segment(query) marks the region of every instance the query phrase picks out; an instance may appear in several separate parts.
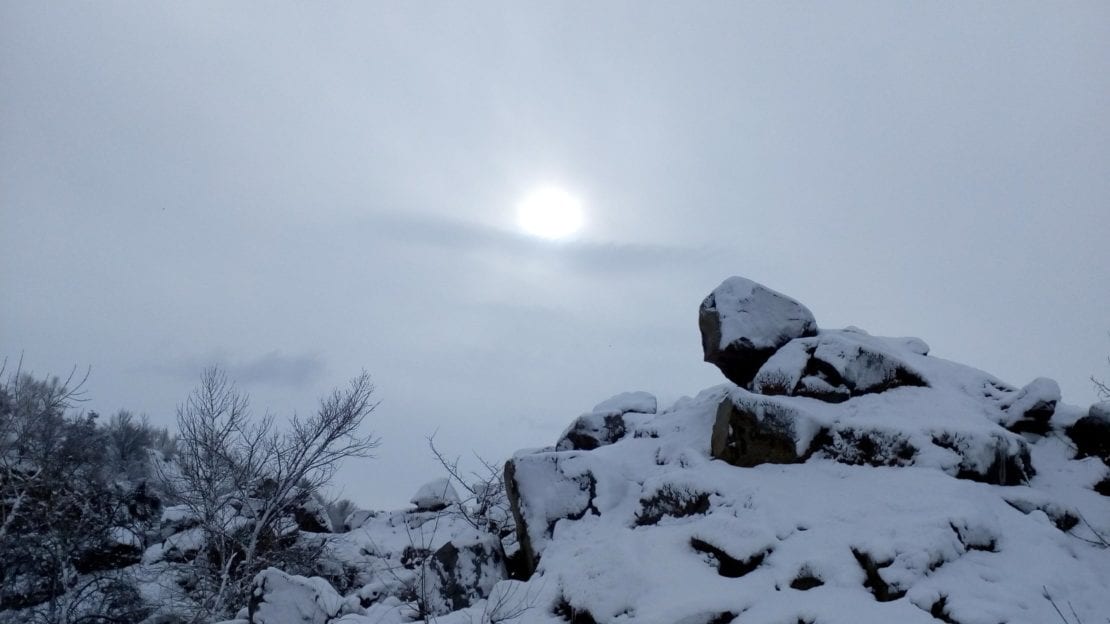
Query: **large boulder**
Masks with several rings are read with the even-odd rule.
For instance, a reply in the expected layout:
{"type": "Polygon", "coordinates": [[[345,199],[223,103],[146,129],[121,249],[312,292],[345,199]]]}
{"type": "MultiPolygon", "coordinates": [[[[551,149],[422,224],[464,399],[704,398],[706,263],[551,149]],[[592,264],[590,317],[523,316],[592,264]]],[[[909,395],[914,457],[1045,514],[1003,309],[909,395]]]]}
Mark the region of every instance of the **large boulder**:
{"type": "Polygon", "coordinates": [[[309,578],[287,574],[275,568],[268,568],[257,575],[254,580],[251,600],[248,609],[248,620],[250,624],[325,624],[340,613],[343,606],[343,599],[324,579],[317,577],[309,578]]]}
{"type": "Polygon", "coordinates": [[[740,467],[750,467],[762,464],[785,464],[805,462],[813,456],[851,465],[888,466],[928,466],[941,469],[955,477],[1002,485],[1024,484],[1034,473],[1028,446],[1019,436],[984,417],[964,422],[937,423],[926,420],[917,409],[928,401],[905,402],[904,414],[889,412],[889,404],[878,401],[863,404],[848,414],[800,399],[757,395],[738,389],[719,403],[711,437],[710,456],[740,467]]]}
{"type": "Polygon", "coordinates": [[[699,327],[701,332],[704,360],[717,366],[728,379],[739,385],[747,385],[762,365],[783,345],[795,338],[816,335],[817,325],[811,312],[796,300],[742,277],[732,277],[725,280],[704,299],[699,310],[699,327]]]}
{"type": "Polygon", "coordinates": [[[578,520],[588,515],[598,515],[613,507],[623,498],[628,486],[626,478],[602,460],[587,453],[571,451],[567,452],[543,452],[523,455],[510,459],[506,464],[504,474],[506,491],[514,518],[520,551],[522,574],[526,577],[533,572],[546,545],[553,535],[556,524],[563,519],[578,520]]]}

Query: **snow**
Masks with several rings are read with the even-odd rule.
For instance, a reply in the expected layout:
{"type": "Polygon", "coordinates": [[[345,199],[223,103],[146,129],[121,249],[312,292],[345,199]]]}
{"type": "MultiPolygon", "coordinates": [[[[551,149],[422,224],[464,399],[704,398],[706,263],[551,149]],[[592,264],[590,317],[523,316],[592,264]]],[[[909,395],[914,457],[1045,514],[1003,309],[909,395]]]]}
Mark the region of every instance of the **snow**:
{"type": "Polygon", "coordinates": [[[720,322],[720,341],[718,347],[724,349],[734,342],[743,341],[748,347],[756,349],[778,348],[786,339],[811,333],[816,326],[813,316],[805,306],[791,298],[745,278],[735,276],[727,279],[717,287],[703,305],[711,301],[720,322]]]}
{"type": "Polygon", "coordinates": [[[459,502],[459,496],[448,478],[444,477],[435,479],[426,483],[419,488],[410,501],[417,509],[428,510],[439,508],[459,502]]]}
{"type": "Polygon", "coordinates": [[[289,575],[275,568],[269,568],[256,575],[254,595],[258,605],[253,606],[249,618],[251,624],[326,624],[339,613],[344,603],[342,599],[330,585],[323,578],[289,575]]]}
{"type": "Polygon", "coordinates": [[[657,400],[655,396],[647,392],[641,391],[625,392],[616,395],[597,404],[591,411],[595,413],[614,413],[623,414],[629,412],[652,414],[657,412],[657,400]]]}

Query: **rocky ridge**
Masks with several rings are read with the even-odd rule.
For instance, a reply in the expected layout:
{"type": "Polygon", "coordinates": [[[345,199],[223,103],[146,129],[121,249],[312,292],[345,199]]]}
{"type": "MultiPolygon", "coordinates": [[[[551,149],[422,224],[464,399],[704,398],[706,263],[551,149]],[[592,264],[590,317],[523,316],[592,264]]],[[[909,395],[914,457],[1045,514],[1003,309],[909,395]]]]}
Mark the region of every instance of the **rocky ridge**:
{"type": "Polygon", "coordinates": [[[439,622],[654,623],[664,624],[925,623],[987,624],[1104,621],[1110,612],[1110,498],[1110,403],[1083,409],[1064,405],[1056,382],[1040,378],[1018,388],[973,368],[934,357],[922,339],[875,337],[858,328],[821,329],[805,305],[747,279],[733,277],[712,292],[698,310],[704,354],[730,381],[661,409],[647,392],[620,394],[576,418],[552,447],[519,452],[505,464],[502,516],[483,525],[471,499],[460,500],[446,481],[432,482],[413,500],[419,508],[390,514],[356,512],[331,546],[353,573],[346,596],[315,581],[268,571],[256,580],[256,599],[243,617],[249,623],[368,624],[434,618],[439,622]],[[271,608],[295,593],[302,608],[271,608]]]}

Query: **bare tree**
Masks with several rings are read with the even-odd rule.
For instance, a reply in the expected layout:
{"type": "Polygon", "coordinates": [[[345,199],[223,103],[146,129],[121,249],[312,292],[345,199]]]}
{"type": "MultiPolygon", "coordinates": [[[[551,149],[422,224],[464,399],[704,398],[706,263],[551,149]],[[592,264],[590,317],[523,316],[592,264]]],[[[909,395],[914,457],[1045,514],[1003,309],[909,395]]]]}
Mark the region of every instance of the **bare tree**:
{"type": "Polygon", "coordinates": [[[434,457],[448,475],[451,481],[461,489],[461,500],[446,510],[460,516],[474,528],[498,537],[507,556],[512,556],[517,550],[515,525],[505,486],[503,469],[475,453],[475,458],[481,466],[481,471],[471,471],[468,476],[461,471],[459,457],[449,458],[436,446],[434,434],[426,439],[434,457]]]}
{"type": "Polygon", "coordinates": [[[208,547],[198,561],[205,572],[206,587],[201,588],[204,615],[223,615],[246,598],[250,578],[264,566],[286,563],[295,555],[296,526],[291,519],[296,509],[328,483],[343,459],[368,456],[379,443],[378,438],[360,433],[361,424],[378,405],[371,400],[374,389],[367,372],[355,377],[345,389],[336,389],[322,399],[316,413],[309,418],[293,417],[286,428],[279,428],[270,414],[258,419],[251,418],[248,397],[240,392],[221,370],[214,368],[204,371],[201,382],[178,411],[178,437],[177,474],[165,474],[169,487],[200,522],[208,547]]]}

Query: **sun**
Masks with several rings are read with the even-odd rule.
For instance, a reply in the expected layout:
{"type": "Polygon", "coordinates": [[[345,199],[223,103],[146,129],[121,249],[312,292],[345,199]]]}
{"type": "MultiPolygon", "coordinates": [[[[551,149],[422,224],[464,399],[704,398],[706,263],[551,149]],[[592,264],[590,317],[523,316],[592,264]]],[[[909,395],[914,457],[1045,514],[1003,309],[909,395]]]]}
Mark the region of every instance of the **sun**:
{"type": "Polygon", "coordinates": [[[525,232],[538,237],[555,240],[567,238],[580,230],[584,221],[581,201],[566,190],[555,186],[548,186],[535,189],[524,198],[518,205],[517,211],[518,223],[525,232]]]}

